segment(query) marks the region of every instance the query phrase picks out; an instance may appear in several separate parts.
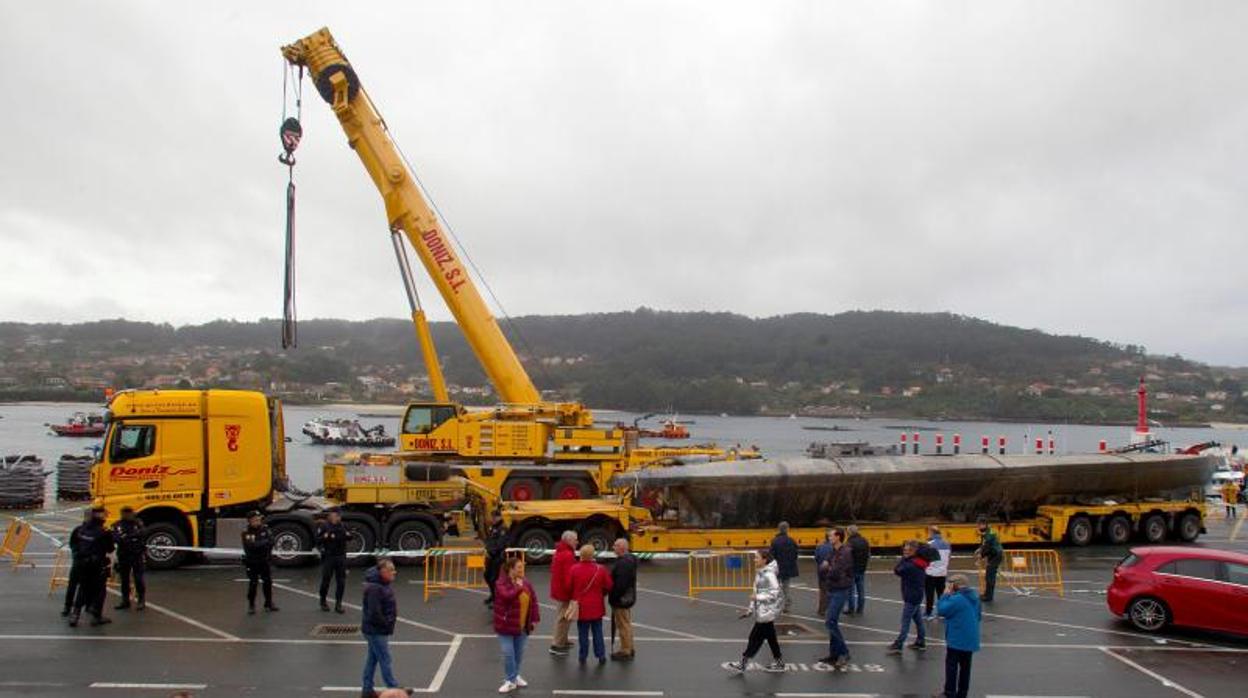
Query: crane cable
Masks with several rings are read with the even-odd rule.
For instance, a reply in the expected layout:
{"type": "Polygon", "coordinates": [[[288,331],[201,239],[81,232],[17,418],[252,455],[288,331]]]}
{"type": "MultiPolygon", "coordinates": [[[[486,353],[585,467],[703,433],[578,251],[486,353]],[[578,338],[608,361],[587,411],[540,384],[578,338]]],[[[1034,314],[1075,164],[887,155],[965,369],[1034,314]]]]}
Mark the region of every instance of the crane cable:
{"type": "Polygon", "coordinates": [[[296,161],[293,155],[302,137],[301,115],[303,66],[298,66],[298,74],[294,82],[295,116],[288,116],[287,106],[291,91],[287,84],[294,69],[283,59],[283,79],[282,122],[278,132],[284,153],[278,155],[278,161],[288,168],[288,184],[286,190],[285,259],[283,298],[283,316],[281,332],[281,343],[283,350],[297,346],[297,317],[295,295],[295,202],[296,187],[293,177],[293,171],[296,161]]]}

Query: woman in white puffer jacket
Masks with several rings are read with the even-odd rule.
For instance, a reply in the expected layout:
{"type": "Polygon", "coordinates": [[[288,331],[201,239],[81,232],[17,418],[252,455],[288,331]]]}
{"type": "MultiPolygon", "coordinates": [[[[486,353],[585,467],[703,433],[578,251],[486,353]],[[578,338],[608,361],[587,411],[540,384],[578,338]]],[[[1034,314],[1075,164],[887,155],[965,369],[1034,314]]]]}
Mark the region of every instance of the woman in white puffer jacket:
{"type": "Polygon", "coordinates": [[[784,599],[778,577],[778,566],[769,549],[761,549],[755,552],[754,564],[757,570],[750,605],[741,617],[753,616],[755,622],[751,630],[746,649],[740,662],[727,664],[730,669],[737,672],[744,672],[765,641],[768,645],[774,660],[763,668],[767,671],[784,672],[786,666],[782,659],[774,623],[781,615],[784,599]]]}

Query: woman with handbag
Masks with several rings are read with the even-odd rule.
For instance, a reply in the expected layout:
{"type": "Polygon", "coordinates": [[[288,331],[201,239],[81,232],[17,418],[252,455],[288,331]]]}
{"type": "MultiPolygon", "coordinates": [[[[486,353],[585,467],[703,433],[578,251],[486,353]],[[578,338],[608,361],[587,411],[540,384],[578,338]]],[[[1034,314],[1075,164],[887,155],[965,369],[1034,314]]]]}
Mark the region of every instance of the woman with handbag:
{"type": "Polygon", "coordinates": [[[499,639],[505,676],[503,684],[499,688],[499,693],[508,693],[528,685],[519,672],[527,639],[540,619],[540,605],[532,585],[525,577],[525,562],[521,556],[504,561],[502,573],[495,584],[493,611],[494,628],[499,639]]]}
{"type": "Polygon", "coordinates": [[[594,654],[600,664],[607,662],[603,632],[603,618],[605,614],[604,596],[612,589],[612,579],[608,570],[594,561],[595,550],[592,545],[586,544],[579,549],[579,561],[573,565],[570,575],[570,583],[573,596],[567,611],[570,620],[575,619],[577,623],[578,639],[578,662],[583,665],[587,660],[591,632],[594,654]]]}
{"type": "Polygon", "coordinates": [[[745,612],[741,614],[742,618],[753,616],[755,622],[751,630],[746,649],[739,662],[731,662],[724,666],[739,674],[745,672],[753,658],[761,648],[764,641],[768,644],[774,660],[763,668],[770,672],[784,672],[787,666],[783,662],[774,624],[781,614],[783,602],[783,595],[778,578],[778,565],[769,549],[760,549],[755,552],[754,560],[756,571],[754,587],[749,606],[745,612]]]}

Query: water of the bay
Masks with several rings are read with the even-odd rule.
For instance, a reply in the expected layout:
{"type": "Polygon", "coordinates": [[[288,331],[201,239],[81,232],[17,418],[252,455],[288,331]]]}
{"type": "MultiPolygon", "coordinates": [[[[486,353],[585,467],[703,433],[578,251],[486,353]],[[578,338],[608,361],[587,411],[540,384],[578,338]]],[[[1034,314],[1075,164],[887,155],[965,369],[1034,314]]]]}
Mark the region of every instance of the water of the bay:
{"type": "MultiPolygon", "coordinates": [[[[1009,453],[1033,452],[1035,438],[1048,438],[1051,431],[1058,453],[1095,452],[1100,440],[1106,440],[1111,447],[1128,443],[1133,428],[1060,424],[1027,424],[984,422],[933,422],[910,419],[820,419],[810,418],[707,416],[700,415],[678,417],[693,422],[687,425],[693,438],[679,443],[715,442],[722,446],[757,445],[767,456],[781,459],[801,456],[812,441],[863,441],[879,444],[899,443],[901,433],[919,433],[923,453],[933,452],[936,434],[944,435],[945,453],[951,452],[953,434],[961,434],[964,452],[978,452],[981,436],[989,436],[995,453],[997,437],[1006,436],[1009,453]],[[830,431],[831,426],[845,429],[830,431]]],[[[60,423],[76,411],[102,412],[102,405],[54,403],[0,404],[0,455],[33,453],[43,459],[47,471],[54,471],[56,460],[63,454],[83,454],[98,446],[101,440],[53,436],[47,424],[60,423]]],[[[384,425],[388,434],[398,434],[401,407],[318,407],[286,405],[285,414],[288,472],[295,485],[304,490],[319,489],[324,456],[344,449],[314,445],[299,429],[312,418],[358,418],[364,426],[384,425]]],[[[1248,444],[1248,430],[1230,427],[1208,428],[1154,428],[1155,435],[1179,447],[1212,440],[1227,446],[1248,444]]],[[[613,411],[595,411],[600,423],[631,423],[636,415],[613,411]]],[[[48,477],[50,491],[54,483],[54,473],[48,477]]],[[[658,427],[653,418],[647,425],[658,427]]]]}

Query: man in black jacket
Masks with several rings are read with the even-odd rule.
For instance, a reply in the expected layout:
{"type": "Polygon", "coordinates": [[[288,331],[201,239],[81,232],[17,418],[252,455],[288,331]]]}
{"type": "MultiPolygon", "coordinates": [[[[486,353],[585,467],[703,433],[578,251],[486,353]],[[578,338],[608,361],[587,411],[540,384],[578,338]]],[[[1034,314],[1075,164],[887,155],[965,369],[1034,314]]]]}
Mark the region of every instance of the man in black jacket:
{"type": "Polygon", "coordinates": [[[117,568],[119,574],[122,600],[114,609],[123,610],[131,608],[131,582],[132,576],[138,610],[143,610],[145,606],[144,558],[146,550],[145,531],[143,523],[136,515],[132,507],[126,506],[121,509],[121,518],[112,528],[112,533],[116,541],[117,551],[117,568]]]}
{"type": "Polygon", "coordinates": [[[866,575],[871,554],[869,542],[860,534],[856,525],[851,525],[846,528],[849,536],[846,544],[850,547],[853,564],[854,583],[849,595],[846,614],[860,615],[864,612],[865,602],[865,587],[866,575]]]}
{"type": "Polygon", "coordinates": [[[96,626],[110,623],[111,619],[103,617],[102,612],[107,580],[109,575],[109,556],[115,549],[112,533],[104,526],[105,512],[103,508],[94,508],[89,521],[72,530],[69,543],[75,566],[79,567],[79,582],[69,623],[72,628],[78,625],[82,609],[86,607],[92,618],[91,625],[96,626]]]}
{"type": "Polygon", "coordinates": [[[344,613],[342,602],[347,575],[346,566],[347,561],[346,550],[347,541],[352,535],[342,522],[340,510],[336,507],[328,510],[327,519],[318,525],[315,536],[317,545],[321,554],[321,579],[319,591],[321,611],[330,611],[327,598],[331,577],[336,579],[334,610],[340,614],[344,613]]]}
{"type": "Polygon", "coordinates": [[[796,543],[789,535],[789,523],[781,521],[778,526],[778,531],[772,542],[770,547],[773,559],[778,563],[778,579],[780,583],[783,596],[783,613],[788,614],[791,609],[791,597],[790,588],[791,580],[799,576],[798,565],[798,547],[796,543]]]}
{"type": "Polygon", "coordinates": [[[611,654],[612,660],[630,660],[634,658],[635,652],[631,619],[631,608],[635,605],[636,595],[637,560],[629,551],[628,540],[619,537],[614,543],[613,548],[616,558],[611,571],[612,579],[612,586],[608,596],[608,601],[612,609],[612,636],[618,631],[620,639],[620,649],[611,654]]]}
{"type": "Polygon", "coordinates": [[[366,572],[363,588],[362,615],[360,630],[367,643],[367,656],[362,677],[362,698],[377,698],[378,694],[374,689],[375,672],[379,665],[383,681],[388,688],[398,688],[398,682],[393,675],[391,655],[389,649],[389,640],[394,631],[397,618],[397,604],[392,584],[397,572],[393,562],[388,559],[381,559],[377,565],[366,572]]]}
{"type": "Polygon", "coordinates": [[[61,617],[67,617],[71,615],[75,602],[78,590],[82,581],[84,570],[83,562],[75,552],[74,539],[83,526],[90,524],[94,515],[93,510],[88,508],[83,510],[83,523],[74,528],[66,547],[70,555],[71,565],[67,582],[67,587],[61,617]]]}
{"type": "Polygon", "coordinates": [[[244,553],[243,560],[249,582],[247,595],[249,615],[255,613],[255,601],[258,584],[262,582],[265,610],[271,612],[280,610],[272,602],[271,555],[273,542],[270,530],[263,522],[262,513],[252,510],[248,515],[248,526],[241,535],[244,553]]]}
{"type": "Polygon", "coordinates": [[[484,603],[492,609],[495,591],[495,586],[505,557],[507,534],[501,515],[497,514],[492,515],[490,528],[484,542],[484,547],[486,558],[483,576],[488,588],[488,595],[484,603]]]}

